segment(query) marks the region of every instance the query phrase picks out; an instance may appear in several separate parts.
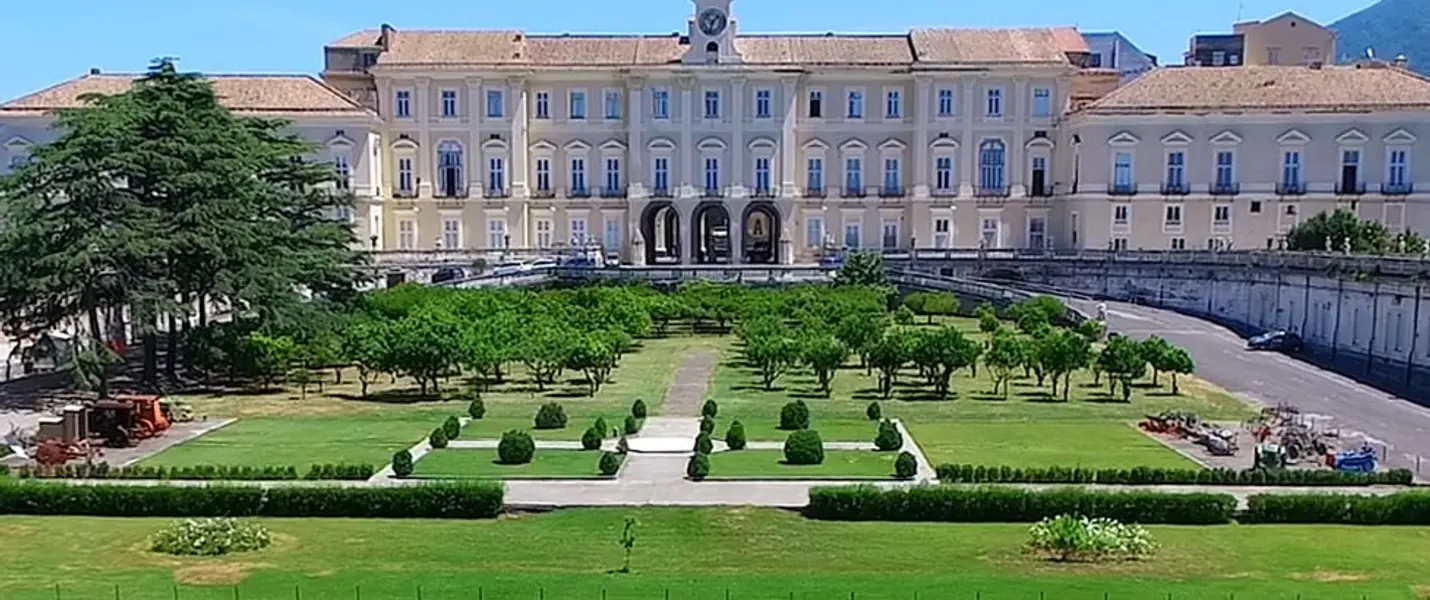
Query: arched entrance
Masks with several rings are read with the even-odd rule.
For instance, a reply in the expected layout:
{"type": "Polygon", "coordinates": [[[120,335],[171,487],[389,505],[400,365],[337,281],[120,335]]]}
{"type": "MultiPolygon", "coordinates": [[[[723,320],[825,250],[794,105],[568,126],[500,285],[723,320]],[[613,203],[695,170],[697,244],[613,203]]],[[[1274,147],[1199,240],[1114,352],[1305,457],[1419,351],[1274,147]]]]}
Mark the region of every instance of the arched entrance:
{"type": "Polygon", "coordinates": [[[645,244],[646,264],[679,264],[681,255],[679,236],[679,215],[672,202],[657,202],[650,205],[643,211],[640,222],[640,232],[645,244]]]}
{"type": "Polygon", "coordinates": [[[780,224],[779,211],[769,202],[753,203],[745,209],[743,217],[742,254],[746,264],[774,264],[778,262],[780,224]]]}
{"type": "Polygon", "coordinates": [[[731,251],[730,238],[730,217],[723,204],[716,202],[707,202],[697,206],[692,215],[694,227],[692,228],[694,259],[695,264],[726,264],[730,262],[731,251]]]}

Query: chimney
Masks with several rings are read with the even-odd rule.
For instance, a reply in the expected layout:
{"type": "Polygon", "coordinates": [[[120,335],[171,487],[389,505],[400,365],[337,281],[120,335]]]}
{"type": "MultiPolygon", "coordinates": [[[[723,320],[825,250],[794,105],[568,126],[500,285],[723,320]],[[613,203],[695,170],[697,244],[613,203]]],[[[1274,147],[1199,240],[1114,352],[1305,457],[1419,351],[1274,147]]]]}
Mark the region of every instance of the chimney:
{"type": "Polygon", "coordinates": [[[1403,54],[1401,54],[1396,56],[1392,62],[1392,66],[1403,69],[1408,69],[1408,58],[1403,54]]]}
{"type": "Polygon", "coordinates": [[[381,26],[381,32],[378,41],[378,45],[384,51],[390,50],[391,41],[393,36],[396,32],[395,28],[389,24],[383,23],[381,26]]]}
{"type": "Polygon", "coordinates": [[[91,67],[89,70],[89,75],[99,75],[101,74],[101,70],[97,67],[91,67]]]}

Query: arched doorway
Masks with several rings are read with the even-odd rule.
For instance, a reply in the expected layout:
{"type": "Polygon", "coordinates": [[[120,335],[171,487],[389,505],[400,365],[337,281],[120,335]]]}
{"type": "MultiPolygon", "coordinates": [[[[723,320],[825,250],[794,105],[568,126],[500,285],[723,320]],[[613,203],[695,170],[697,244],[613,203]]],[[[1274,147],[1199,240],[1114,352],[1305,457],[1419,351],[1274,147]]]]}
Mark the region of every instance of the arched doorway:
{"type": "Polygon", "coordinates": [[[746,264],[778,264],[780,221],[779,212],[772,204],[765,202],[752,204],[746,209],[742,218],[743,227],[742,244],[742,254],[746,264]]]}
{"type": "Polygon", "coordinates": [[[730,216],[721,202],[707,202],[697,206],[692,215],[693,223],[692,234],[693,238],[694,262],[698,264],[726,264],[730,262],[731,251],[730,238],[730,216]]]}
{"type": "Polygon", "coordinates": [[[672,202],[657,202],[651,204],[643,211],[640,223],[640,232],[645,244],[646,264],[678,264],[681,259],[679,236],[679,215],[672,202]]]}

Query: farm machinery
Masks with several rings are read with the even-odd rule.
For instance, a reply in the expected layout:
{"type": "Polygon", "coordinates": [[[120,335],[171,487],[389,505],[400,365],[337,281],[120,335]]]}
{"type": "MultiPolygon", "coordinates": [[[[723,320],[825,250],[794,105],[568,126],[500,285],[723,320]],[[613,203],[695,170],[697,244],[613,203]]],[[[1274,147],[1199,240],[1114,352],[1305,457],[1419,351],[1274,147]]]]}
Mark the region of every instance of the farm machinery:
{"type": "Polygon", "coordinates": [[[1155,415],[1148,415],[1139,425],[1144,431],[1188,439],[1198,445],[1205,447],[1210,454],[1221,456],[1234,455],[1238,450],[1238,436],[1236,431],[1201,421],[1197,414],[1184,411],[1168,411],[1155,415]]]}
{"type": "Polygon", "coordinates": [[[1339,470],[1353,472],[1370,472],[1376,469],[1377,457],[1375,449],[1367,445],[1351,450],[1340,451],[1342,440],[1338,431],[1320,427],[1320,420],[1313,415],[1302,414],[1297,407],[1284,404],[1265,408],[1258,417],[1246,423],[1257,443],[1256,468],[1277,469],[1297,464],[1322,465],[1339,470]]]}
{"type": "Polygon", "coordinates": [[[58,415],[42,418],[34,434],[29,436],[13,430],[4,440],[18,454],[32,458],[41,465],[56,466],[75,459],[85,458],[91,460],[99,455],[101,447],[121,448],[134,446],[140,441],[162,435],[175,422],[193,420],[192,409],[183,403],[168,403],[158,396],[135,395],[117,397],[64,406],[58,415]]]}

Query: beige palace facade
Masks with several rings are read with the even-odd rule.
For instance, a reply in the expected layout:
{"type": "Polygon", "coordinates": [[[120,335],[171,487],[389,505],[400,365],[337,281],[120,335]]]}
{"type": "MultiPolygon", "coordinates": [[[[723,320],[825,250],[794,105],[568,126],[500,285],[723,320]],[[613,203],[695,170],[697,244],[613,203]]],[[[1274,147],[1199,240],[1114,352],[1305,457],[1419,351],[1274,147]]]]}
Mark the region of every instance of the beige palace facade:
{"type": "MultiPolygon", "coordinates": [[[[695,0],[685,33],[665,35],[530,35],[520,31],[407,31],[388,27],[355,33],[327,45],[322,77],[215,76],[220,93],[233,110],[289,118],[359,199],[353,218],[364,248],[388,251],[532,252],[591,246],[630,263],[791,263],[845,248],[1261,248],[1314,212],[1345,205],[1397,229],[1430,229],[1428,160],[1416,162],[1417,149],[1430,140],[1430,83],[1395,66],[1167,68],[1153,72],[1095,100],[1079,96],[1077,82],[1098,72],[1086,68],[1087,45],[1074,28],[920,29],[898,34],[739,35],[730,0],[695,0]]],[[[0,106],[0,156],[12,162],[49,137],[47,110],[77,104],[80,93],[122,90],[132,76],[91,74],[0,106]]]]}

